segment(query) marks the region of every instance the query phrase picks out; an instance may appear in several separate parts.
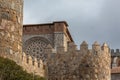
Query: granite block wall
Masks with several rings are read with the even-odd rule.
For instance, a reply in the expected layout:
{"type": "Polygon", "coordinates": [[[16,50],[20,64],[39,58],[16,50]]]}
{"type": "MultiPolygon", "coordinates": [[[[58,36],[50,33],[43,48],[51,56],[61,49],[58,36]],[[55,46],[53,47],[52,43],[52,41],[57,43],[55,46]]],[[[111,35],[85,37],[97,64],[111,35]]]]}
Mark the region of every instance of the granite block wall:
{"type": "Polygon", "coordinates": [[[96,41],[92,46],[92,50],[88,49],[88,46],[86,42],[83,42],[81,45],[80,50],[76,50],[76,45],[75,45],[71,43],[68,48],[69,49],[68,52],[64,52],[64,47],[58,47],[57,50],[58,50],[57,53],[54,53],[50,54],[50,48],[47,53],[48,53],[47,68],[47,74],[48,80],[110,80],[111,78],[110,73],[111,75],[110,68],[110,54],[109,49],[107,45],[108,44],[103,44],[102,48],[96,41]]]}
{"type": "MultiPolygon", "coordinates": [[[[12,54],[17,53],[18,55],[22,53],[22,31],[23,21],[22,23],[23,19],[23,0],[0,0],[0,50],[1,54],[0,55],[5,57],[10,54],[12,54]],[[6,55],[4,55],[5,53],[6,55]]],[[[20,60],[15,60],[18,61],[20,60]]]]}

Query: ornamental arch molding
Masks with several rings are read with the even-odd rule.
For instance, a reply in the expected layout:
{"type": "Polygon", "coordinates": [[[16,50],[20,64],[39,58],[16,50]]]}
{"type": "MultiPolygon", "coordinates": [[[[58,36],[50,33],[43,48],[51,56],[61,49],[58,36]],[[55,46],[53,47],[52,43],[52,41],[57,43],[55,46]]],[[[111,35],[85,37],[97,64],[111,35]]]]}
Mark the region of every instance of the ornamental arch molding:
{"type": "Polygon", "coordinates": [[[45,53],[44,55],[45,49],[49,43],[51,45],[50,41],[43,37],[33,37],[29,39],[24,42],[23,51],[28,55],[32,56],[34,58],[35,56],[38,60],[39,59],[45,60],[46,58],[45,53]]]}

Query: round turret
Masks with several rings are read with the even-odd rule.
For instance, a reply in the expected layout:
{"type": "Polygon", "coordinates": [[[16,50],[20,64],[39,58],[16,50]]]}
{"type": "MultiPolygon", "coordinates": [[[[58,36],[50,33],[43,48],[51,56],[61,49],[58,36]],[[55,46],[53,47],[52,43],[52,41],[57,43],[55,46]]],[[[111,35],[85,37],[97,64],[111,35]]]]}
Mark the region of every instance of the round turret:
{"type": "Polygon", "coordinates": [[[0,0],[0,51],[2,55],[0,56],[6,56],[3,54],[5,54],[22,53],[22,28],[23,24],[22,26],[23,21],[22,23],[23,19],[23,0],[0,0]]]}

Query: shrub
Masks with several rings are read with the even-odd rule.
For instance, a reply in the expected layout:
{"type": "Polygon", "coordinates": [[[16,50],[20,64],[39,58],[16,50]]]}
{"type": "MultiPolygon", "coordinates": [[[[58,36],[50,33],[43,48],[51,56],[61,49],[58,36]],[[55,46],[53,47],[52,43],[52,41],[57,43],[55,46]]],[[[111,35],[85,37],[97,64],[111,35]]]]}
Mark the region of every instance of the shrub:
{"type": "Polygon", "coordinates": [[[3,59],[5,58],[0,57],[0,80],[40,80],[45,80],[45,78],[40,77],[36,75],[35,74],[34,79],[33,78],[33,74],[29,74],[25,71],[23,71],[23,68],[18,65],[13,61],[8,59],[3,59]]]}

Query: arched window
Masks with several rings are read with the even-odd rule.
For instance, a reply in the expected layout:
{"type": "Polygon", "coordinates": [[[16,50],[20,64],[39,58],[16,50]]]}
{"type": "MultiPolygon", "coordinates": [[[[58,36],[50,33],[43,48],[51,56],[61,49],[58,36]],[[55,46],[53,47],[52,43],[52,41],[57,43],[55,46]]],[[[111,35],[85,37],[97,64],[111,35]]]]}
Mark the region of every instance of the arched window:
{"type": "Polygon", "coordinates": [[[44,58],[45,60],[44,51],[45,53],[45,48],[46,48],[49,43],[50,45],[50,43],[46,38],[40,37],[33,37],[31,38],[24,43],[23,49],[25,53],[31,56],[35,57],[39,59],[39,58],[43,60],[44,58]]]}

